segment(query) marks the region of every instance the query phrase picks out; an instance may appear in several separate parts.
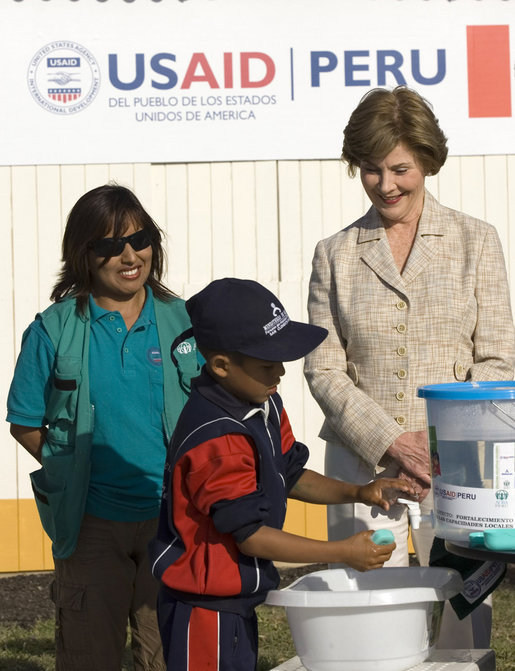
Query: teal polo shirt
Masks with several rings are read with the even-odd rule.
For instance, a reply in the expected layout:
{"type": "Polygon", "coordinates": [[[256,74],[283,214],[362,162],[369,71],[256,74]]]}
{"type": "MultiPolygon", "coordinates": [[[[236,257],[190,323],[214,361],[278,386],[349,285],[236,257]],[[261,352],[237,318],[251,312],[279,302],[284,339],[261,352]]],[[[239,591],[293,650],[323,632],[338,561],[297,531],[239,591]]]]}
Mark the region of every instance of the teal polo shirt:
{"type": "MultiPolygon", "coordinates": [[[[164,401],[162,361],[151,291],[147,286],[147,299],[139,318],[128,332],[120,312],[101,309],[90,296],[91,333],[90,338],[90,400],[94,407],[94,429],[92,439],[91,474],[86,510],[89,514],[106,519],[121,521],[141,521],[158,516],[166,450],[166,442],[162,419],[164,401]]],[[[49,383],[53,370],[54,348],[40,321],[36,320],[27,328],[9,395],[7,421],[26,426],[43,426],[46,422],[44,415],[49,383]]]]}

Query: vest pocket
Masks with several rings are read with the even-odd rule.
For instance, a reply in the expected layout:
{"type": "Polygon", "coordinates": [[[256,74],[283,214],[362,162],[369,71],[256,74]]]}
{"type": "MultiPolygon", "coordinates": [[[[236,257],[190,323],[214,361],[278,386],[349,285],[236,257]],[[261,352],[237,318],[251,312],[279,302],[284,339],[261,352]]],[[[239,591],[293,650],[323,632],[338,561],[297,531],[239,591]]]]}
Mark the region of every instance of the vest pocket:
{"type": "Polygon", "coordinates": [[[78,394],[81,378],[81,368],[82,362],[79,357],[61,357],[57,356],[52,384],[46,409],[46,416],[52,436],[52,440],[59,443],[73,441],[75,428],[74,424],[76,417],[78,394]]]}
{"type": "Polygon", "coordinates": [[[67,488],[67,476],[73,468],[73,454],[58,456],[51,456],[44,458],[44,467],[30,474],[31,481],[36,503],[43,528],[52,541],[57,541],[57,520],[66,519],[66,503],[65,496],[67,488]]]}
{"type": "Polygon", "coordinates": [[[58,449],[56,453],[50,453],[48,442],[43,447],[42,468],[30,474],[32,485],[39,514],[44,529],[53,542],[52,551],[55,558],[65,558],[71,555],[75,548],[86,504],[90,472],[89,451],[77,446],[71,452],[58,449]]]}

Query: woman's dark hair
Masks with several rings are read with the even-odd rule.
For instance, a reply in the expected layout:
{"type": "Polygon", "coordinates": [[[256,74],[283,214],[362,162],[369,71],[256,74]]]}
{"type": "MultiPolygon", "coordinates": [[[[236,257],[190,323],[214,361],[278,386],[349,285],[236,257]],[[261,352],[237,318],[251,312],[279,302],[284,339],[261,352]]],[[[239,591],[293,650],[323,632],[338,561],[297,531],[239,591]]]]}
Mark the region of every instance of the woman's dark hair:
{"type": "MultiPolygon", "coordinates": [[[[162,244],[162,232],[144,208],[133,192],[127,188],[114,184],[108,184],[93,189],[86,193],[75,203],[68,216],[62,243],[62,268],[51,294],[51,300],[58,302],[69,296],[76,297],[79,311],[84,311],[91,289],[91,277],[89,269],[89,244],[106,236],[119,237],[124,235],[131,222],[137,230],[144,229],[149,233],[152,249],[152,259],[150,272],[147,282],[156,297],[163,300],[169,300],[176,295],[163,285],[161,281],[165,265],[165,254],[162,244]]],[[[102,265],[108,262],[111,257],[107,257],[103,260],[102,265]]]]}
{"type": "Polygon", "coordinates": [[[348,163],[348,173],[354,176],[362,161],[374,158],[383,158],[388,154],[400,143],[404,144],[415,156],[425,175],[436,175],[447,159],[447,139],[442,131],[429,103],[416,92],[404,86],[399,86],[392,90],[379,88],[373,89],[366,94],[352,113],[344,132],[344,140],[341,159],[348,163]]]}

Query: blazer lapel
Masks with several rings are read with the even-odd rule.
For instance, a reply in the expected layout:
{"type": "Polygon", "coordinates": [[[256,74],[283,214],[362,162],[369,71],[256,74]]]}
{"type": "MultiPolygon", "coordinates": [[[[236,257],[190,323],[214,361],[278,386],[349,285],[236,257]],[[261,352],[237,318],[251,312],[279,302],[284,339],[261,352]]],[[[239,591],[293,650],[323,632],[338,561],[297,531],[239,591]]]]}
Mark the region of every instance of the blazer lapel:
{"type": "Polygon", "coordinates": [[[402,274],[402,278],[407,286],[432,262],[434,257],[438,252],[445,230],[444,218],[441,213],[439,214],[439,205],[435,199],[426,190],[423,211],[418,226],[417,232],[413,246],[402,274]]]}
{"type": "Polygon", "coordinates": [[[364,262],[385,282],[405,295],[406,292],[406,286],[402,276],[401,276],[393,258],[384,227],[376,210],[372,206],[363,219],[360,228],[357,241],[357,250],[364,262]]]}
{"type": "Polygon", "coordinates": [[[414,243],[406,264],[401,276],[393,258],[384,227],[376,210],[372,207],[362,219],[357,242],[358,252],[363,260],[381,279],[400,292],[407,296],[409,284],[430,264],[438,251],[445,232],[445,217],[441,207],[431,194],[426,189],[423,209],[414,243]]]}

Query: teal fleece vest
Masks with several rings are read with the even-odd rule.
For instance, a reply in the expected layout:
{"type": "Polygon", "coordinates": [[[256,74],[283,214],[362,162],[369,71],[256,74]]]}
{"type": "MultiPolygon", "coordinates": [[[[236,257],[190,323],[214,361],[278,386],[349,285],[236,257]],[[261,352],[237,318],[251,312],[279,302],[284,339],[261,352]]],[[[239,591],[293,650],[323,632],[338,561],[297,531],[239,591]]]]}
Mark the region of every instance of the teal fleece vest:
{"type": "MultiPolygon", "coordinates": [[[[38,315],[55,348],[54,376],[45,414],[48,421],[48,432],[42,450],[42,468],[30,474],[42,526],[52,541],[52,552],[55,558],[67,558],[75,549],[85,508],[89,484],[91,446],[94,423],[94,410],[89,397],[89,353],[90,319],[88,305],[83,315],[77,311],[75,298],[54,304],[38,315]]],[[[191,389],[191,379],[200,373],[195,343],[189,331],[191,325],[183,301],[177,298],[165,302],[153,297],[158,335],[163,360],[164,396],[163,432],[168,442],[191,389]]]]}

